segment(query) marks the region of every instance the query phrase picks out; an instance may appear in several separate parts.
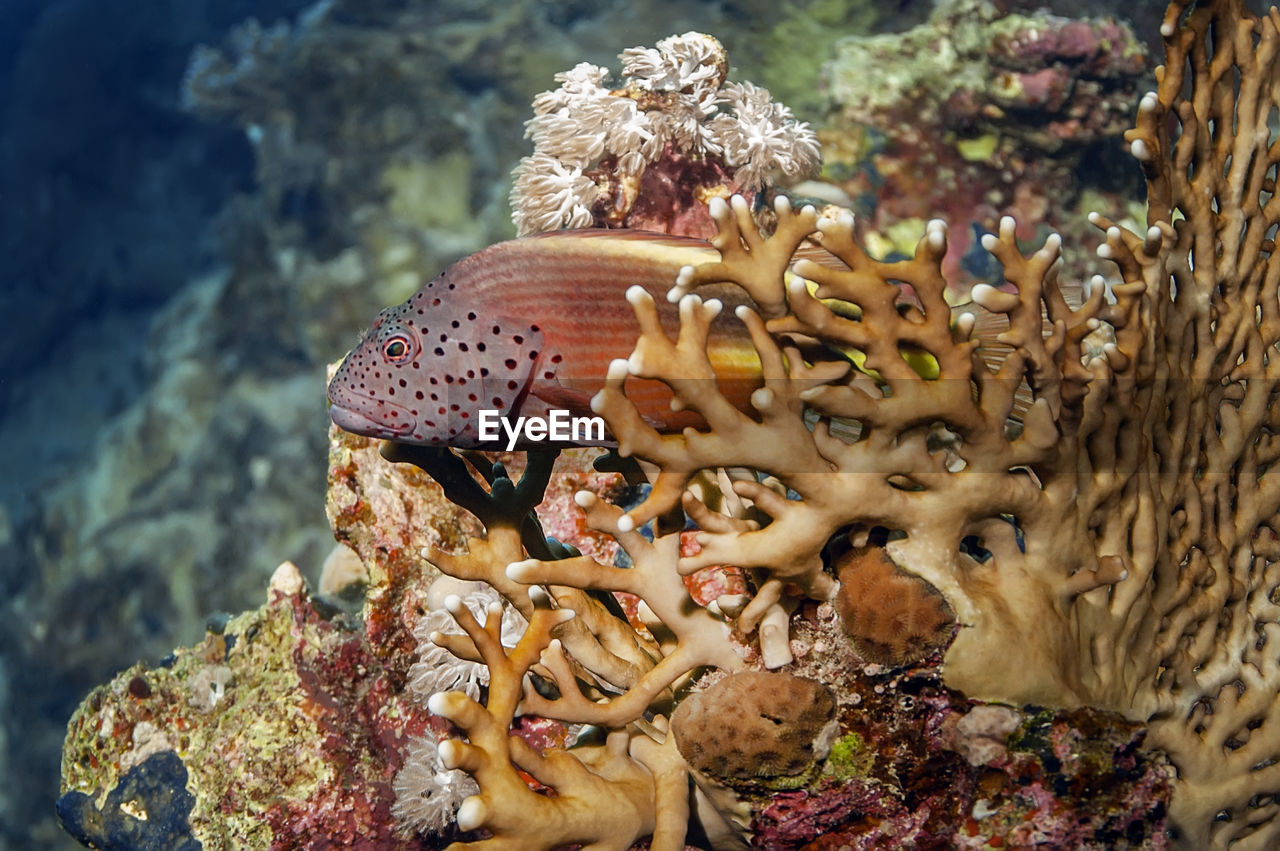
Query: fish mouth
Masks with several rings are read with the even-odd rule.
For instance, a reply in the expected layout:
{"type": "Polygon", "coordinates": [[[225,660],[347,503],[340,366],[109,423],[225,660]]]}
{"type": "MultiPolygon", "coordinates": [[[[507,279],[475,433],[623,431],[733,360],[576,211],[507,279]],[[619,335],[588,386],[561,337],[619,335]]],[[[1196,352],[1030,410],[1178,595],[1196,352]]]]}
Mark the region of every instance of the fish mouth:
{"type": "Polygon", "coordinates": [[[346,431],[366,436],[388,439],[399,437],[412,432],[415,424],[413,418],[408,416],[406,411],[404,420],[389,425],[383,422],[375,421],[356,411],[337,404],[331,404],[329,412],[331,420],[340,428],[346,431]]]}

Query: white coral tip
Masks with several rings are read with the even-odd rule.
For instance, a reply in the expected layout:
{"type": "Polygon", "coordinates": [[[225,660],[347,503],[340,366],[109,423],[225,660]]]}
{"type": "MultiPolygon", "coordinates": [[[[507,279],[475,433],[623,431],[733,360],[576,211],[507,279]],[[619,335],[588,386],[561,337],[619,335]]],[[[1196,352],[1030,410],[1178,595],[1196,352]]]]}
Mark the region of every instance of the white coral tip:
{"type": "Polygon", "coordinates": [[[990,303],[999,295],[999,291],[988,283],[978,283],[971,289],[970,296],[973,301],[983,307],[991,309],[990,303]]]}
{"type": "Polygon", "coordinates": [[[457,824],[459,829],[464,832],[478,829],[484,825],[488,815],[487,807],[482,797],[478,796],[467,797],[459,808],[457,815],[457,824]]]}
{"type": "Polygon", "coordinates": [[[1139,110],[1154,111],[1159,106],[1159,101],[1157,93],[1153,91],[1149,91],[1141,97],[1139,104],[1139,110]]]}
{"type": "Polygon", "coordinates": [[[749,210],[749,206],[745,198],[739,194],[735,194],[730,197],[729,202],[735,212],[744,213],[749,210]]]}
{"type": "Polygon", "coordinates": [[[994,234],[988,233],[984,233],[981,237],[980,242],[985,251],[993,252],[999,244],[999,240],[994,234]]]}
{"type": "MultiPolygon", "coordinates": [[[[448,717],[449,702],[448,692],[436,692],[427,699],[427,707],[430,712],[441,717],[448,717]]],[[[452,739],[441,744],[439,751],[441,759],[450,768],[454,766],[448,764],[447,754],[456,755],[452,746],[452,739]]]]}
{"type": "Polygon", "coordinates": [[[629,373],[629,359],[617,358],[610,361],[606,374],[607,380],[614,381],[622,381],[629,373]]]}
{"type": "Polygon", "coordinates": [[[505,571],[507,578],[528,585],[538,580],[538,569],[541,563],[538,559],[528,559],[508,564],[505,571]]]}
{"type": "Polygon", "coordinates": [[[936,252],[944,250],[946,246],[947,228],[946,223],[939,219],[931,219],[926,226],[925,239],[930,249],[936,252]]]}
{"type": "Polygon", "coordinates": [[[720,220],[726,217],[729,212],[729,207],[725,200],[719,196],[715,196],[708,202],[708,211],[714,220],[720,220]]]}
{"type": "Polygon", "coordinates": [[[775,396],[774,391],[763,387],[756,390],[751,394],[750,399],[752,406],[757,410],[763,413],[772,406],[775,396]]]}
{"type": "Polygon", "coordinates": [[[1096,211],[1090,211],[1087,216],[1088,221],[1093,225],[1097,227],[1102,227],[1102,215],[1096,211]]]}
{"type": "Polygon", "coordinates": [[[1130,152],[1136,159],[1142,162],[1148,161],[1152,159],[1152,154],[1150,148],[1143,139],[1135,139],[1129,146],[1130,152]]]}
{"type": "Polygon", "coordinates": [[[723,302],[718,299],[710,299],[704,302],[706,312],[713,317],[719,315],[723,308],[723,302]]]}
{"type": "Polygon", "coordinates": [[[462,608],[462,600],[457,594],[451,594],[446,597],[444,601],[445,609],[452,614],[458,614],[462,608]]]}
{"type": "Polygon", "coordinates": [[[594,493],[583,490],[575,492],[573,499],[575,503],[584,510],[592,508],[598,501],[594,493]]]}
{"type": "Polygon", "coordinates": [[[742,321],[746,321],[747,317],[754,312],[746,305],[738,305],[734,311],[735,317],[742,321]]]}
{"type": "Polygon", "coordinates": [[[635,520],[628,514],[622,514],[617,521],[617,528],[620,533],[629,533],[635,529],[635,520]]]}
{"type": "Polygon", "coordinates": [[[633,285],[626,290],[625,295],[628,302],[634,306],[637,306],[647,301],[652,302],[652,298],[647,291],[641,286],[637,285],[633,285]]]}
{"type": "Polygon", "coordinates": [[[1011,216],[1006,215],[1001,217],[999,224],[999,228],[1000,236],[1005,239],[1011,239],[1015,236],[1016,223],[1015,219],[1011,216]]]}

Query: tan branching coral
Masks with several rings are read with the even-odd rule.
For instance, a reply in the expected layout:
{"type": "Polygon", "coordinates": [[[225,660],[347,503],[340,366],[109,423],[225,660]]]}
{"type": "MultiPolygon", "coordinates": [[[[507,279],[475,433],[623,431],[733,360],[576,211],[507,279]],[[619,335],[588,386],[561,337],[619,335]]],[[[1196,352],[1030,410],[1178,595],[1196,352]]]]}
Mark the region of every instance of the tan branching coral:
{"type": "MultiPolygon", "coordinates": [[[[557,749],[541,753],[509,732],[520,699],[523,677],[551,642],[551,628],[575,616],[572,610],[538,606],[533,612],[527,632],[509,653],[501,644],[501,606],[491,607],[482,626],[457,597],[451,597],[446,606],[473,641],[491,674],[491,685],[485,707],[460,692],[442,692],[430,698],[430,710],[454,722],[467,736],[469,741],[449,740],[440,746],[440,759],[447,769],[463,769],[474,777],[481,791],[462,802],[456,822],[463,831],[484,828],[493,835],[476,846],[495,849],[551,848],[576,843],[592,849],[625,849],[638,839],[653,834],[658,819],[674,817],[660,812],[654,774],[627,754],[630,735],[621,731],[612,733],[604,747],[576,749],[573,753],[557,749]],[[543,797],[529,788],[518,769],[557,790],[554,798],[543,797]]],[[[682,807],[677,806],[674,816],[679,821],[682,807]]]]}
{"type": "Polygon", "coordinates": [[[851,223],[778,208],[778,233],[761,237],[741,202],[716,211],[722,262],[684,271],[677,287],[683,325],[674,343],[661,333],[644,298],[633,298],[642,336],[630,361],[616,367],[597,403],[624,451],[656,463],[661,471],[649,500],[623,518],[622,529],[673,508],[694,473],[709,466],[743,466],[770,475],[792,491],[787,500],[749,479],[733,486],[772,521],[760,527],[704,528],[701,553],[681,560],[682,571],[717,562],[764,569],[769,582],[824,600],[831,587],[818,555],[833,535],[860,545],[881,528],[894,563],[937,588],[962,625],[946,657],[946,682],[977,698],[1110,707],[1144,720],[1180,770],[1173,816],[1189,848],[1239,841],[1268,848],[1280,838],[1280,662],[1275,654],[1280,493],[1275,477],[1276,344],[1280,341],[1280,275],[1272,261],[1279,210],[1273,196],[1280,153],[1273,127],[1280,15],[1254,17],[1235,0],[1201,6],[1174,2],[1163,27],[1170,56],[1157,92],[1144,98],[1130,144],[1150,184],[1149,228],[1139,235],[1095,215],[1120,282],[1096,282],[1082,306],[1071,307],[1057,278],[1059,241],[1023,255],[1008,220],[982,243],[1004,266],[1005,286],[974,288],[972,300],[1004,326],[993,343],[971,338],[972,319],[953,321],[940,268],[947,241],[941,224],[931,224],[911,260],[875,262],[853,241],[851,223]],[[740,284],[755,299],[767,321],[740,310],[763,363],[765,387],[753,398],[755,417],[735,410],[709,386],[699,346],[713,305],[688,294],[705,282],[740,284]],[[626,409],[624,381],[629,376],[661,379],[709,424],[703,431],[660,436],[626,409]],[[808,236],[844,264],[784,263],[808,236]],[[815,340],[829,351],[856,352],[858,368],[833,372],[815,340]],[[803,428],[805,412],[818,418],[811,432],[803,428]]]}

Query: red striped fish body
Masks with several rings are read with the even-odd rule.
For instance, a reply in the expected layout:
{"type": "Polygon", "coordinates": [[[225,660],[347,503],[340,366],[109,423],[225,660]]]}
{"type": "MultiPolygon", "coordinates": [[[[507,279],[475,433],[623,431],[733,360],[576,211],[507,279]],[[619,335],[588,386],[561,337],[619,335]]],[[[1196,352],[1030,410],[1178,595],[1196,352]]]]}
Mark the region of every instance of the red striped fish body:
{"type": "MultiPolygon", "coordinates": [[[[664,328],[674,339],[679,327],[677,308],[665,299],[681,266],[718,260],[718,253],[704,241],[629,231],[583,230],[568,231],[499,243],[455,263],[400,306],[385,309],[336,372],[329,386],[332,421],[348,431],[412,444],[505,449],[507,441],[481,440],[480,412],[496,410],[501,417],[547,416],[552,409],[564,409],[572,416],[589,416],[589,398],[602,387],[610,360],[629,356],[640,331],[624,293],[637,284],[654,296],[664,328]]],[[[699,292],[705,298],[720,298],[726,306],[712,326],[708,350],[720,390],[745,411],[751,390],[759,384],[760,365],[745,328],[733,315],[735,305],[751,303],[738,287],[724,286],[699,292]]],[[[693,414],[670,411],[671,393],[659,382],[628,380],[628,395],[648,422],[667,433],[700,421],[693,414]]],[[[515,448],[545,447],[555,442],[521,442],[515,448]]],[[[580,439],[575,445],[612,442],[606,434],[603,440],[580,439]]]]}

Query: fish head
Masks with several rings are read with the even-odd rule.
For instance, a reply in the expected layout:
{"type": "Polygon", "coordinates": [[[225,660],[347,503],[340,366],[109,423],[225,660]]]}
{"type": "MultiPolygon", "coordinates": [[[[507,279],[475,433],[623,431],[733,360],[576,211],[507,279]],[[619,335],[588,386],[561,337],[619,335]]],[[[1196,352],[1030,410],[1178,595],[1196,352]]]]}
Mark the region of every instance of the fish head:
{"type": "Polygon", "coordinates": [[[383,310],[331,379],[328,390],[331,421],[348,432],[404,443],[465,448],[495,448],[479,436],[480,413],[487,408],[504,416],[515,413],[523,402],[534,374],[541,366],[545,348],[538,324],[482,313],[478,306],[468,306],[457,298],[443,298],[433,291],[438,278],[403,305],[383,310]]]}

